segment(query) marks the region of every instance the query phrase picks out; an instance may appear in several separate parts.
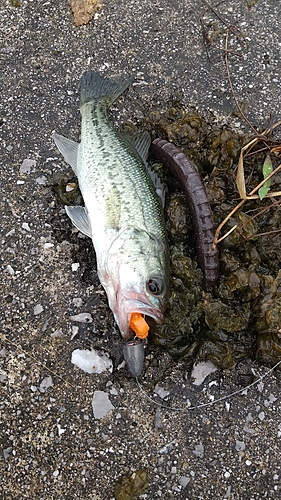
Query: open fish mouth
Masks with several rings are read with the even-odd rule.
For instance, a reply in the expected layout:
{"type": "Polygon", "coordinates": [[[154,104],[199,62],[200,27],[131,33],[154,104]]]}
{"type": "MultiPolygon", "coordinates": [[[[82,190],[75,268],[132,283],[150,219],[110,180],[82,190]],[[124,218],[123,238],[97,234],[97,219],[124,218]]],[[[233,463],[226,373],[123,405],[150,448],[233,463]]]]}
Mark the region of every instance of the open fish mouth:
{"type": "Polygon", "coordinates": [[[130,294],[124,294],[123,296],[126,302],[125,309],[130,317],[133,312],[142,314],[142,315],[151,317],[158,323],[162,321],[163,317],[163,313],[162,313],[161,309],[152,304],[152,303],[146,294],[138,293],[134,293],[130,294]]]}
{"type": "Polygon", "coordinates": [[[124,339],[128,339],[134,335],[134,333],[130,327],[130,320],[132,313],[138,313],[146,317],[149,317],[153,319],[158,323],[162,322],[163,317],[163,313],[161,309],[152,303],[145,293],[131,292],[123,292],[122,295],[116,305],[117,306],[114,315],[122,335],[124,339]]]}

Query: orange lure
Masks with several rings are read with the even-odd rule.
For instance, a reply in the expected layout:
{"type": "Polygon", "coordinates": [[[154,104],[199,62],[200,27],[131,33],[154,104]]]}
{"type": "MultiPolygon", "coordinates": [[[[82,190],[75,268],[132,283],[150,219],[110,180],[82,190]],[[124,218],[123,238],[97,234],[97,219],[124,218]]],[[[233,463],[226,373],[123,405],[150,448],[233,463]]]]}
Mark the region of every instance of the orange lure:
{"type": "Polygon", "coordinates": [[[149,326],[142,315],[139,313],[132,313],[131,316],[130,321],[130,325],[131,329],[135,332],[136,336],[141,339],[145,339],[148,336],[149,326]]]}

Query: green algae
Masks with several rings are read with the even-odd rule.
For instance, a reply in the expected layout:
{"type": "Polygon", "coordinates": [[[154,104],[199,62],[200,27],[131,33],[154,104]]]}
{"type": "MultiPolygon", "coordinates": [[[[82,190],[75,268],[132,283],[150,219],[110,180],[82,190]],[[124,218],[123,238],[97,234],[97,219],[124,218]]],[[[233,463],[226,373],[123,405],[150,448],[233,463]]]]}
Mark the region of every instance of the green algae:
{"type": "MultiPolygon", "coordinates": [[[[281,289],[279,272],[281,256],[281,208],[267,199],[247,202],[225,225],[224,234],[236,227],[219,246],[220,254],[220,281],[212,294],[203,293],[201,272],[197,265],[193,230],[184,195],[178,182],[171,179],[171,175],[164,166],[168,191],[166,208],[167,228],[171,245],[171,267],[170,298],[163,324],[152,327],[150,338],[156,345],[160,345],[175,357],[209,359],[223,369],[233,368],[240,358],[248,356],[273,365],[281,358],[281,289]]],[[[226,124],[218,125],[215,119],[205,120],[195,111],[185,111],[177,101],[165,112],[149,111],[143,125],[151,132],[153,138],[157,136],[173,142],[194,162],[202,178],[212,206],[215,221],[217,226],[239,202],[235,178],[241,148],[251,139],[233,130],[226,124]]],[[[258,151],[244,161],[246,181],[248,192],[262,180],[262,167],[266,154],[258,151]]],[[[275,183],[281,183],[277,176],[275,183]]]]}
{"type": "Polygon", "coordinates": [[[143,493],[148,486],[148,472],[145,470],[139,470],[128,476],[124,476],[117,480],[115,486],[115,490],[114,492],[116,500],[136,500],[137,497],[143,493]]]}

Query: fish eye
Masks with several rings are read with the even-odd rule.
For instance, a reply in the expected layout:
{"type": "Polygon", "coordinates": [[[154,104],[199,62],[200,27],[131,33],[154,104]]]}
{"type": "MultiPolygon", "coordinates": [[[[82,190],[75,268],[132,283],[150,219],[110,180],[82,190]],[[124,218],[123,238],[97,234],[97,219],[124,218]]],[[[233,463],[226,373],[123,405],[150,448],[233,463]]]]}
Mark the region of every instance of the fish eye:
{"type": "Polygon", "coordinates": [[[157,295],[155,296],[161,295],[164,291],[164,282],[162,278],[158,277],[152,277],[148,279],[146,285],[147,291],[153,295],[157,295]]]}

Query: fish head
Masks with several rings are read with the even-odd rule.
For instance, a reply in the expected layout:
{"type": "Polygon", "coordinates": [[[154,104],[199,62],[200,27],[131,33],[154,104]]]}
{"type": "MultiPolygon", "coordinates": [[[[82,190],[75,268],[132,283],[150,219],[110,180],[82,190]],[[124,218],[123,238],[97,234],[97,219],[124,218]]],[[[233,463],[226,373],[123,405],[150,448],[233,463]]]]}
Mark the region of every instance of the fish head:
{"type": "Polygon", "coordinates": [[[110,307],[112,311],[123,338],[127,340],[135,334],[130,327],[130,320],[132,313],[139,313],[144,316],[152,318],[158,323],[162,321],[167,299],[169,277],[168,272],[168,253],[167,246],[149,238],[147,247],[138,247],[139,252],[134,249],[132,253],[131,242],[127,240],[126,244],[122,246],[122,251],[112,252],[107,262],[107,269],[106,276],[100,277],[102,283],[106,291],[110,307]]]}

